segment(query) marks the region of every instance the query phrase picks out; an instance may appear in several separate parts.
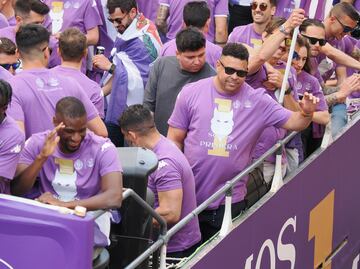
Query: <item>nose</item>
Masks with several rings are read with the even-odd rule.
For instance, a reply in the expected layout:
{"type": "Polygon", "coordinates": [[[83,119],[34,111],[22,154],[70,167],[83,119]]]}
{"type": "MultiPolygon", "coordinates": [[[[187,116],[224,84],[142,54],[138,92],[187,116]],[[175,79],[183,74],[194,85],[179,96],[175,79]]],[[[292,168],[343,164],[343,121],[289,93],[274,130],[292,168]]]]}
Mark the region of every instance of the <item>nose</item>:
{"type": "Polygon", "coordinates": [[[73,134],[71,138],[72,141],[76,143],[79,143],[81,141],[81,137],[80,133],[77,133],[77,132],[73,134]]]}

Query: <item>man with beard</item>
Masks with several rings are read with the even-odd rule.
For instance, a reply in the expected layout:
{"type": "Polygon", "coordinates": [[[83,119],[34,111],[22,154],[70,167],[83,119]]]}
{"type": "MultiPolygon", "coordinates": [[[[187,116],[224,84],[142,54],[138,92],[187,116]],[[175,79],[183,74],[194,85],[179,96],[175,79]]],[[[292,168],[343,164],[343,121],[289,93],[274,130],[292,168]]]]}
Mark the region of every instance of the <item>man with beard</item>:
{"type": "MultiPolygon", "coordinates": [[[[35,134],[30,137],[21,155],[17,170],[17,177],[11,182],[12,194],[21,195],[28,192],[39,177],[41,196],[37,198],[41,202],[73,209],[77,206],[82,206],[91,211],[95,210],[117,208],[121,206],[122,198],[122,170],[116,149],[109,139],[98,136],[87,130],[87,117],[85,108],[81,101],[74,97],[64,97],[58,101],[53,119],[54,129],[35,134]]],[[[95,229],[95,246],[107,246],[107,238],[96,230],[95,229]]],[[[109,216],[104,216],[104,220],[109,216]]]]}
{"type": "Polygon", "coordinates": [[[246,44],[254,48],[259,48],[262,44],[262,34],[275,13],[276,9],[276,0],[256,0],[252,2],[251,7],[252,13],[253,23],[246,25],[236,27],[230,35],[228,41],[229,42],[237,42],[246,44]]]}
{"type": "Polygon", "coordinates": [[[104,95],[111,93],[109,100],[105,121],[111,141],[118,147],[123,146],[123,138],[117,121],[121,114],[127,106],[134,104],[140,104],[143,102],[144,90],[148,77],[149,71],[149,66],[157,57],[160,50],[161,44],[160,38],[154,24],[137,11],[137,5],[135,0],[108,0],[107,5],[110,15],[109,19],[114,25],[118,32],[112,52],[112,62],[103,55],[97,55],[93,57],[93,62],[94,66],[106,72],[105,79],[111,76],[103,88],[104,95]]]}

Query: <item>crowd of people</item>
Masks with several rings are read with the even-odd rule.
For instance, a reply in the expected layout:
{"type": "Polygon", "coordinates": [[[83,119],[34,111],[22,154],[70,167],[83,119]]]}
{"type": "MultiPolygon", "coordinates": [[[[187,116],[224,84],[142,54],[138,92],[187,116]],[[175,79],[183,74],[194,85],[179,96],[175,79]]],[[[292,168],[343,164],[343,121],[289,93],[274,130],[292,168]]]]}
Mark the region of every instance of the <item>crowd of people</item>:
{"type": "MultiPolygon", "coordinates": [[[[360,98],[360,42],[358,38],[360,1],[336,3],[326,15],[320,3],[314,16],[309,17],[310,1],[301,1],[301,8],[294,8],[288,0],[255,0],[251,2],[240,0],[175,1],[171,0],[109,0],[105,2],[98,0],[3,0],[0,5],[0,193],[22,196],[49,204],[72,208],[80,205],[90,210],[120,208],[122,200],[122,168],[115,147],[134,146],[148,148],[155,153],[159,161],[157,170],[148,177],[148,188],[155,193],[155,209],[171,227],[194,209],[291,131],[300,132],[284,147],[282,163],[283,177],[293,171],[320,146],[326,126],[330,121],[334,137],[348,122],[348,100],[360,98]],[[286,85],[283,105],[278,102],[284,79],[286,85]],[[286,61],[292,56],[289,76],[285,78],[286,61]],[[296,42],[294,54],[289,55],[289,47],[296,42]],[[293,33],[298,26],[300,31],[295,41],[293,33]]],[[[212,202],[209,207],[171,238],[167,247],[168,256],[180,258],[188,256],[203,242],[209,239],[220,229],[225,208],[224,197],[212,202]]],[[[233,189],[232,216],[237,216],[247,208],[246,198],[248,177],[244,177],[233,189]]],[[[271,184],[275,169],[275,156],[269,156],[260,167],[260,175],[265,184],[271,184]]],[[[100,232],[94,246],[103,247],[109,244],[105,234],[100,232]]]]}

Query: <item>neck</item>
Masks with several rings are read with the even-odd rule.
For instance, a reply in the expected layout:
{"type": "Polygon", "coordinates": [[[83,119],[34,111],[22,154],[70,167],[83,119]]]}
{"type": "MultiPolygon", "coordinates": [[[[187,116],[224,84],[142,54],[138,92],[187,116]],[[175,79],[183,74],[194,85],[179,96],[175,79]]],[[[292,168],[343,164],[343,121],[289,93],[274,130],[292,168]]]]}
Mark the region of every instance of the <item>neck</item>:
{"type": "Polygon", "coordinates": [[[151,150],[154,149],[154,148],[159,141],[160,141],[161,137],[160,133],[157,130],[149,134],[145,137],[144,138],[141,144],[143,145],[140,145],[146,148],[151,150]]]}
{"type": "Polygon", "coordinates": [[[14,10],[11,3],[13,1],[7,1],[2,10],[1,11],[2,14],[8,19],[14,16],[15,15],[14,10]]]}
{"type": "Polygon", "coordinates": [[[22,65],[23,70],[29,70],[41,68],[46,68],[46,66],[42,61],[38,59],[30,60],[26,60],[22,59],[23,61],[23,67],[22,65]]]}
{"type": "Polygon", "coordinates": [[[326,18],[323,23],[324,23],[325,29],[325,38],[326,40],[330,40],[333,39],[333,38],[330,32],[329,18],[326,18]]]}
{"type": "Polygon", "coordinates": [[[77,70],[81,70],[82,62],[80,61],[81,62],[77,62],[63,61],[62,59],[62,63],[61,66],[63,67],[72,68],[77,70]]]}
{"type": "Polygon", "coordinates": [[[261,24],[253,23],[253,28],[256,33],[260,35],[263,33],[268,23],[268,22],[261,24]]]}

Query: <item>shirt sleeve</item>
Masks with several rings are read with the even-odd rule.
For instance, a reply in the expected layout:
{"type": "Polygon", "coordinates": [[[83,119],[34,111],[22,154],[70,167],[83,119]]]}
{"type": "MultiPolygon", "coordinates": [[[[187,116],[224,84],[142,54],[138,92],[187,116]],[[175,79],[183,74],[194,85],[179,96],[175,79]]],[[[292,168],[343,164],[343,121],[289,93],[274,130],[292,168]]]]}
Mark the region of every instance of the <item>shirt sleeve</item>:
{"type": "Polygon", "coordinates": [[[154,181],[157,192],[161,192],[173,190],[178,189],[182,189],[182,182],[181,175],[177,168],[170,159],[163,159],[159,161],[159,164],[154,176],[154,181]]]}
{"type": "Polygon", "coordinates": [[[77,85],[79,89],[78,92],[79,96],[78,97],[82,102],[83,103],[87,113],[87,120],[89,121],[99,116],[99,114],[96,108],[87,95],[84,91],[83,87],[79,86],[81,85],[74,80],[72,81],[77,85]]]}
{"type": "Polygon", "coordinates": [[[111,140],[108,140],[101,145],[99,160],[99,173],[101,177],[109,173],[114,172],[123,172],[121,164],[116,147],[109,141],[111,140]]]}
{"type": "Polygon", "coordinates": [[[13,92],[11,102],[6,112],[10,116],[15,120],[24,122],[25,120],[24,112],[22,108],[23,107],[22,102],[22,98],[21,89],[25,89],[27,87],[18,87],[20,86],[17,82],[15,83],[10,82],[13,92]]]}
{"type": "Polygon", "coordinates": [[[228,7],[228,0],[218,0],[215,7],[214,14],[215,18],[217,16],[228,16],[229,12],[228,7]]]}
{"type": "Polygon", "coordinates": [[[187,105],[189,104],[186,96],[185,89],[183,88],[178,95],[177,98],[174,109],[170,118],[168,121],[169,126],[180,129],[187,130],[189,126],[190,122],[190,115],[191,115],[189,106],[187,105]]]}
{"type": "Polygon", "coordinates": [[[36,157],[40,152],[39,142],[40,142],[38,137],[36,135],[32,135],[31,137],[26,140],[24,149],[23,150],[20,157],[19,163],[21,164],[25,164],[29,165],[33,163],[35,161],[36,157]]]}
{"type": "Polygon", "coordinates": [[[153,65],[150,70],[150,72],[149,77],[145,88],[144,101],[144,106],[146,107],[153,112],[155,112],[156,104],[156,100],[157,88],[159,73],[158,71],[159,67],[159,63],[160,59],[153,64],[153,65]]]}
{"type": "Polygon", "coordinates": [[[0,147],[0,177],[3,177],[7,179],[13,179],[20,156],[21,150],[23,149],[24,143],[24,135],[20,130],[17,134],[12,136],[5,140],[3,146],[0,147]]]}
{"type": "Polygon", "coordinates": [[[84,24],[85,28],[87,31],[92,29],[102,24],[101,18],[96,4],[96,0],[88,0],[84,13],[84,24]]]}
{"type": "Polygon", "coordinates": [[[170,5],[169,0],[159,0],[159,5],[163,5],[169,7],[170,7],[170,5]]]}

